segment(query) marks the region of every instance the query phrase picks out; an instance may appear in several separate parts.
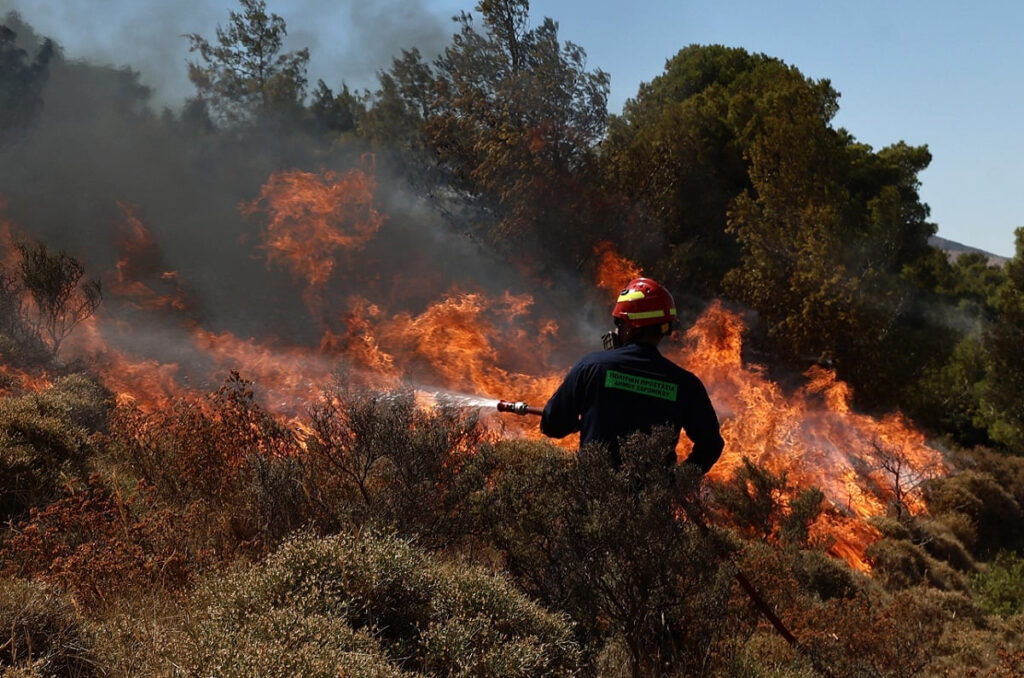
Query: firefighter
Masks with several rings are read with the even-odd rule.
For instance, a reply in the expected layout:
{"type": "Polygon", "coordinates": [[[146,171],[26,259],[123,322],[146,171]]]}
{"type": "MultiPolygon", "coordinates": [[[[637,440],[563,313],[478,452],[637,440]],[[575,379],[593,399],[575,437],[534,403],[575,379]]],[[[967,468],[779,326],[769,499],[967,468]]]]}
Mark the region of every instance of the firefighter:
{"type": "MultiPolygon", "coordinates": [[[[547,403],[542,413],[541,432],[548,437],[560,438],[580,430],[580,446],[597,441],[607,446],[613,466],[621,465],[620,440],[634,432],[650,432],[654,427],[668,424],[678,434],[683,430],[693,443],[693,450],[684,463],[696,466],[705,474],[719,458],[724,446],[717,417],[705,388],[699,378],[661,355],[657,346],[670,332],[677,313],[672,295],[655,280],[638,278],[631,281],[620,294],[612,313],[616,330],[606,336],[606,350],[589,354],[579,360],[547,403]]],[[[675,455],[672,449],[668,462],[675,465],[675,455]]]]}

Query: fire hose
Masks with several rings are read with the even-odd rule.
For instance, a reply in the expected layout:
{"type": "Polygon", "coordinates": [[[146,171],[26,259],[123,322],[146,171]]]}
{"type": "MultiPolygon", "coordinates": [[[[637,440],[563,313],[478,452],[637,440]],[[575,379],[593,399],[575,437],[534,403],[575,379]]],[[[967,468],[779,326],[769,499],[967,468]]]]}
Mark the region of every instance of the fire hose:
{"type": "Polygon", "coordinates": [[[508,412],[523,416],[528,414],[538,416],[542,415],[542,408],[532,407],[521,401],[511,402],[513,401],[499,400],[496,407],[498,412],[508,412]]]}
{"type": "MultiPolygon", "coordinates": [[[[795,637],[752,583],[727,554],[720,553],[719,556],[729,561],[733,566],[735,579],[757,609],[771,624],[780,635],[796,650],[809,658],[814,668],[826,678],[833,678],[833,674],[826,666],[822,665],[816,656],[795,637]]],[[[496,407],[499,412],[507,412],[522,416],[529,415],[542,416],[542,408],[528,406],[524,401],[514,401],[499,400],[496,407]]],[[[706,538],[710,535],[710,528],[692,505],[683,502],[682,508],[690,520],[706,538]]]]}

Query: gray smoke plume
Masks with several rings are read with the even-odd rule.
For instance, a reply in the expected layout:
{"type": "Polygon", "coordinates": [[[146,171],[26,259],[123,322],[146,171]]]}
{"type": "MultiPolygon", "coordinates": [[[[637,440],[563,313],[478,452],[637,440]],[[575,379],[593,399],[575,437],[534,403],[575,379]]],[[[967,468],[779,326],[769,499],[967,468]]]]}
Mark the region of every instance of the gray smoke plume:
{"type": "MultiPolygon", "coordinates": [[[[76,0],[0,0],[0,18],[14,10],[41,35],[48,36],[63,46],[67,57],[115,67],[129,66],[141,74],[141,81],[153,89],[153,104],[176,108],[194,91],[187,77],[186,63],[191,57],[185,35],[195,33],[214,41],[216,27],[228,24],[228,11],[239,11],[238,3],[227,0],[162,0],[142,2],[135,0],[105,0],[101,2],[83,2],[76,0]]],[[[269,0],[266,11],[283,16],[289,30],[284,51],[310,48],[309,80],[313,85],[320,78],[336,91],[343,81],[355,90],[372,89],[376,84],[375,73],[388,66],[402,48],[417,47],[428,59],[442,50],[453,30],[449,18],[457,12],[458,4],[449,9],[408,0],[345,0],[330,2],[319,0],[269,0]]]]}
{"type": "MultiPolygon", "coordinates": [[[[30,58],[39,51],[43,36],[52,35],[61,48],[49,62],[40,111],[0,151],[0,219],[8,219],[29,236],[81,259],[90,275],[112,279],[121,253],[118,244],[128,207],[153,235],[156,251],[146,254],[150,265],[139,270],[141,281],[158,293],[172,292],[179,283],[190,307],[187,313],[136,314],[109,295],[101,311],[118,313],[133,330],[120,346],[170,363],[190,360],[178,352],[192,323],[209,330],[315,347],[325,328],[344,332],[345,302],[356,294],[393,312],[419,313],[453,288],[469,292],[532,294],[538,299],[535,316],[558,317],[565,337],[576,329],[546,291],[569,288],[557,280],[539,288],[491,252],[465,237],[466,230],[442,215],[383,162],[377,162],[375,203],[387,217],[378,235],[354,256],[341,257],[325,291],[325,317],[313,317],[303,302],[304,283],[278,267],[268,265],[260,244],[260,219],[241,215],[239,205],[254,201],[272,173],[285,170],[346,172],[361,165],[362,146],[352,141],[328,149],[293,129],[242,138],[196,132],[181,104],[188,91],[160,95],[157,84],[184,77],[186,52],[182,32],[197,32],[212,38],[215,24],[227,22],[227,10],[191,1],[157,6],[120,0],[106,5],[104,22],[74,3],[38,0],[17,3],[25,16],[0,14],[30,58]],[[172,280],[161,275],[175,270],[172,280]]],[[[286,17],[293,50],[309,45],[316,64],[317,49],[333,54],[335,71],[324,79],[335,89],[384,66],[391,54],[416,46],[425,54],[442,49],[441,35],[452,34],[445,20],[399,3],[340,3],[323,16],[312,2],[267,8],[286,17]],[[352,22],[344,44],[313,28],[317,17],[352,22]]]]}

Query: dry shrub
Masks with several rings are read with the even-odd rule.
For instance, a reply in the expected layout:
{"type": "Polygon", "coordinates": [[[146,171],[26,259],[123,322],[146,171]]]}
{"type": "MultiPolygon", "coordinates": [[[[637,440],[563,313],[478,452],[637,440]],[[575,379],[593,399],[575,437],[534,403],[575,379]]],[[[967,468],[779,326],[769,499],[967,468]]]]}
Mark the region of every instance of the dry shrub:
{"type": "Polygon", "coordinates": [[[258,405],[251,383],[233,372],[221,388],[204,398],[177,398],[169,410],[147,414],[134,407],[122,407],[115,413],[112,434],[124,457],[136,472],[166,498],[182,504],[199,499],[215,504],[232,500],[246,461],[250,456],[287,457],[297,455],[299,448],[293,434],[258,405]]]}
{"type": "Polygon", "coordinates": [[[166,411],[147,414],[133,407],[120,407],[115,413],[111,428],[112,448],[117,458],[155,490],[160,499],[176,507],[204,506],[210,529],[221,532],[226,550],[235,545],[248,545],[262,551],[277,543],[282,537],[307,522],[306,471],[296,435],[258,404],[251,384],[234,372],[219,390],[203,398],[180,398],[166,411]]]}
{"type": "Polygon", "coordinates": [[[995,479],[997,483],[1013,496],[1018,503],[1024,506],[1024,458],[1021,454],[1013,455],[979,447],[965,453],[957,459],[958,466],[962,468],[969,468],[989,475],[995,479]]]}
{"type": "Polygon", "coordinates": [[[87,462],[95,450],[91,435],[104,429],[110,401],[108,393],[94,381],[82,375],[74,375],[57,379],[51,387],[41,392],[0,400],[0,519],[5,522],[22,518],[30,508],[43,505],[57,498],[64,487],[87,476],[87,462]]]}
{"type": "Polygon", "coordinates": [[[946,617],[939,608],[915,591],[903,591],[888,599],[880,599],[863,594],[850,601],[834,600],[820,607],[809,609],[804,620],[804,641],[837,676],[878,676],[907,677],[919,675],[936,656],[946,617]]]}
{"type": "Polygon", "coordinates": [[[929,588],[906,589],[893,595],[866,593],[843,605],[830,604],[818,609],[811,609],[802,621],[808,626],[804,634],[813,650],[829,665],[836,676],[939,676],[1006,675],[998,672],[1001,651],[1020,646],[1021,634],[999,622],[997,618],[987,616],[964,593],[939,591],[929,588]]]}
{"type": "Polygon", "coordinates": [[[74,678],[101,675],[95,664],[88,633],[84,631],[78,615],[71,601],[47,585],[2,577],[0,582],[0,672],[5,676],[66,676],[74,678]]]}
{"type": "Polygon", "coordinates": [[[531,602],[500,577],[470,567],[440,562],[400,538],[368,534],[357,537],[345,535],[319,539],[304,535],[287,542],[264,563],[206,583],[196,595],[178,630],[164,635],[161,649],[139,673],[156,674],[174,671],[190,675],[400,676],[422,671],[431,675],[482,676],[544,676],[573,675],[579,658],[566,621],[531,602]]]}
{"type": "Polygon", "coordinates": [[[792,570],[802,591],[816,596],[824,602],[836,598],[853,598],[863,586],[863,578],[852,571],[845,562],[830,557],[822,551],[814,550],[803,550],[793,554],[792,570]]]}
{"type": "Polygon", "coordinates": [[[1003,549],[1014,549],[1024,545],[1024,513],[1017,499],[1009,492],[990,474],[969,469],[953,476],[930,480],[925,487],[927,501],[931,514],[959,513],[967,516],[972,523],[976,537],[975,552],[981,556],[989,556],[1003,549]]]}
{"type": "MultiPolygon", "coordinates": [[[[925,516],[914,516],[904,513],[901,518],[889,517],[874,518],[870,522],[886,537],[894,541],[905,541],[919,547],[931,557],[961,572],[968,573],[976,571],[977,565],[968,550],[958,537],[956,531],[945,521],[925,516]]],[[[942,514],[946,516],[952,516],[954,526],[957,514],[942,514]]]]}
{"type": "Polygon", "coordinates": [[[476,454],[483,436],[475,410],[443,405],[428,409],[417,407],[413,392],[353,393],[339,388],[312,408],[312,432],[306,441],[312,477],[309,488],[327,520],[339,524],[347,522],[385,526],[407,535],[416,535],[421,543],[439,547],[461,538],[471,527],[464,522],[464,505],[483,482],[481,468],[485,461],[476,454]]]}
{"type": "Polygon", "coordinates": [[[112,490],[93,478],[88,489],[73,494],[42,509],[33,509],[28,520],[19,525],[0,551],[0,568],[5,574],[47,581],[71,593],[76,601],[88,608],[102,607],[131,592],[178,591],[191,582],[196,570],[212,559],[211,553],[193,550],[180,534],[201,519],[201,515],[153,509],[144,490],[140,488],[125,498],[116,487],[112,490]]]}
{"type": "Polygon", "coordinates": [[[898,590],[925,584],[944,590],[955,590],[962,591],[967,589],[967,579],[948,565],[933,558],[921,547],[911,542],[884,538],[868,547],[865,554],[871,561],[873,577],[891,590],[898,590]]]}
{"type": "Polygon", "coordinates": [[[712,670],[721,639],[732,632],[732,624],[724,622],[731,573],[722,567],[717,554],[722,545],[704,538],[691,523],[677,518],[674,507],[694,490],[696,479],[679,466],[677,478],[665,470],[665,450],[673,447],[672,431],[659,431],[654,434],[633,436],[621,446],[622,467],[614,469],[606,450],[599,446],[584,448],[575,456],[548,446],[518,442],[501,443],[496,449],[492,475],[482,506],[491,539],[522,588],[546,604],[566,611],[578,625],[578,637],[594,662],[607,643],[623,647],[631,675],[656,675],[665,672],[682,675],[706,675],[712,670]]]}
{"type": "Polygon", "coordinates": [[[974,552],[977,544],[977,531],[974,523],[968,515],[957,511],[952,511],[939,514],[933,517],[935,520],[943,525],[953,534],[963,547],[970,554],[974,552]]]}

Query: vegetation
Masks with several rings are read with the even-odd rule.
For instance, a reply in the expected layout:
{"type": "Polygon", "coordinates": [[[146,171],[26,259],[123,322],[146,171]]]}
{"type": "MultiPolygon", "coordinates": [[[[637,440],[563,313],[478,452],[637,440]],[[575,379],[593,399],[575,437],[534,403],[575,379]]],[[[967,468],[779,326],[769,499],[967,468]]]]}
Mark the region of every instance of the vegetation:
{"type": "MultiPolygon", "coordinates": [[[[730,480],[714,484],[664,467],[665,431],[625,441],[622,469],[612,469],[599,446],[571,454],[550,445],[496,437],[465,407],[420,408],[410,392],[364,393],[343,376],[307,410],[302,435],[262,406],[258,387],[237,372],[206,396],[180,397],[155,412],[112,397],[83,366],[60,361],[65,342],[99,308],[100,284],[87,279],[83,262],[46,244],[69,231],[67,202],[15,205],[43,234],[4,249],[0,273],[0,669],[4,676],[290,675],[633,676],[1016,676],[1024,674],[1024,362],[1024,229],[1018,230],[1015,257],[1000,268],[973,254],[951,260],[927,243],[935,229],[917,192],[929,149],[896,142],[877,151],[833,124],[839,93],[773,57],[720,46],[685,46],[617,115],[607,116],[608,74],[587,69],[582,47],[560,41],[555,20],[531,21],[526,0],[485,0],[456,18],[451,42],[432,62],[412,44],[384,70],[376,92],[333,91],[323,80],[307,97],[308,50],[283,52],[286,23],[260,0],[242,0],[213,40],[191,33],[193,98],[180,110],[155,115],[135,73],[71,62],[12,14],[0,26],[0,147],[4,170],[81,145],[124,160],[124,193],[152,197],[151,157],[168,157],[169,179],[210,200],[171,201],[185,215],[234,213],[243,193],[273,170],[335,165],[364,152],[452,231],[546,282],[557,303],[590,284],[596,244],[608,241],[678,292],[681,316],[692,315],[713,295],[754,312],[751,350],[781,375],[823,362],[851,385],[861,410],[900,408],[947,450],[954,473],[910,482],[899,458],[879,452],[892,483],[892,511],[874,520],[867,574],[832,557],[811,526],[829,512],[821,493],[746,460],[730,480]],[[75,115],[41,139],[32,137],[33,125],[46,124],[53,80],[65,83],[75,115]],[[791,647],[767,624],[735,578],[743,572],[801,643],[791,647]],[[7,368],[46,378],[37,388],[8,376],[7,368]],[[922,494],[927,511],[910,512],[907,491],[922,494]],[[88,124],[119,133],[97,137],[88,124]]],[[[80,207],[87,224],[112,222],[95,204],[119,201],[98,181],[80,207]]],[[[29,178],[62,188],[71,170],[60,164],[29,178]]],[[[256,265],[225,260],[216,284],[236,293],[233,269],[256,265]]],[[[238,237],[227,218],[203,237],[230,243],[238,237]]],[[[273,276],[267,288],[236,295],[276,300],[273,276]]],[[[212,308],[236,323],[245,310],[212,308]]]]}

